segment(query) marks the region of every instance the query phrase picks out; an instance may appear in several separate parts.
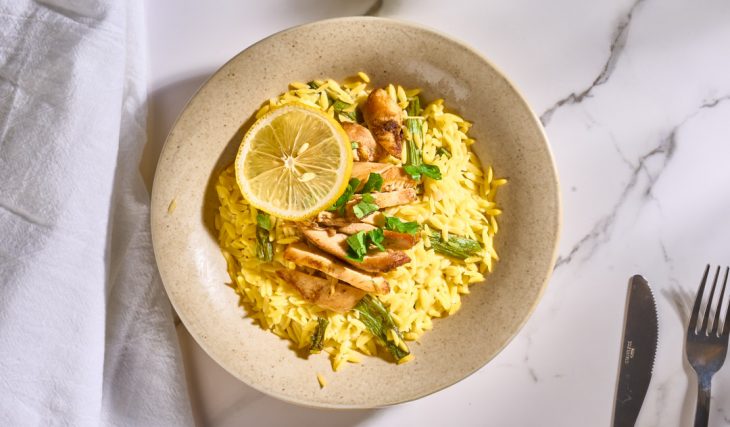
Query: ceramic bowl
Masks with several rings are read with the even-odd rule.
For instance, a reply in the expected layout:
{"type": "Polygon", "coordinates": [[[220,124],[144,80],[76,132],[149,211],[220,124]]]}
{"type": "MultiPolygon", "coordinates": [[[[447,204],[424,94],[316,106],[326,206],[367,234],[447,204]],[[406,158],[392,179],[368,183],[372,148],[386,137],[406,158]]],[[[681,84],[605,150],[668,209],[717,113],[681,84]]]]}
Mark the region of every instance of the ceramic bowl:
{"type": "Polygon", "coordinates": [[[160,157],[153,186],[151,220],[155,256],[169,298],[189,332],[213,359],[238,379],[260,391],[289,402],[316,407],[345,408],[378,407],[416,399],[452,385],[482,367],[499,353],[520,330],[538,303],[554,265],[560,225],[560,200],[555,166],[541,124],[512,83],[487,60],[471,48],[444,35],[412,24],[386,19],[356,17],[323,21],[292,28],[269,37],[246,49],[222,66],[187,104],[170,133],[160,157]],[[225,263],[218,246],[213,222],[218,203],[214,188],[218,173],[232,162],[243,135],[262,102],[286,90],[289,82],[329,77],[340,80],[359,71],[367,72],[375,86],[391,83],[422,88],[424,99],[446,98],[447,105],[474,124],[469,134],[476,139],[474,150],[485,164],[493,165],[497,175],[510,179],[497,198],[504,211],[495,244],[501,259],[484,283],[475,284],[455,315],[434,321],[434,329],[423,336],[419,344],[410,345],[416,360],[398,366],[377,358],[363,357],[364,362],[334,373],[325,354],[303,359],[290,349],[290,343],[258,327],[244,312],[235,293],[229,286],[225,263]],[[321,390],[315,374],[323,372],[329,384],[321,390]]]}

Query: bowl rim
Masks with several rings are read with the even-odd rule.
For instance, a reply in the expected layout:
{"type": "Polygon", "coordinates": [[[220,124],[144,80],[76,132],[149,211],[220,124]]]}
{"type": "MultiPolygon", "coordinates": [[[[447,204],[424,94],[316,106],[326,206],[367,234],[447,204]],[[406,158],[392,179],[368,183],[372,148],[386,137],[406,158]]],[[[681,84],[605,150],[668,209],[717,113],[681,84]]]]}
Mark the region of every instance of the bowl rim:
{"type": "Polygon", "coordinates": [[[505,72],[480,52],[466,43],[446,33],[423,24],[396,18],[364,16],[349,16],[325,19],[296,25],[273,33],[245,47],[212,72],[205,81],[188,99],[171,126],[161,150],[155,170],[150,200],[150,227],[154,254],[163,287],[173,308],[189,334],[211,359],[233,377],[257,391],[282,401],[304,407],[341,410],[378,408],[391,406],[417,400],[445,389],[465,379],[484,367],[505,349],[523,329],[544,296],[557,260],[563,219],[562,195],[555,159],[545,130],[539,118],[527,102],[525,96],[505,72]],[[465,372],[452,382],[425,392],[417,393],[395,401],[377,405],[361,404],[335,404],[300,400],[271,389],[265,389],[262,385],[245,381],[229,368],[209,347],[206,341],[202,339],[198,324],[190,321],[184,313],[178,309],[179,305],[169,291],[158,262],[161,257],[158,252],[159,245],[155,245],[155,224],[160,222],[164,203],[158,194],[158,172],[161,166],[160,160],[168,148],[171,135],[192,102],[211,82],[221,71],[245,52],[282,35],[325,24],[340,23],[373,23],[378,22],[428,32],[456,45],[472,54],[493,69],[497,74],[517,96],[516,100],[526,109],[531,120],[538,130],[546,149],[552,179],[555,183],[555,231],[553,245],[547,270],[541,275],[542,283],[535,298],[514,330],[501,346],[495,349],[494,354],[474,369],[465,372]]]}

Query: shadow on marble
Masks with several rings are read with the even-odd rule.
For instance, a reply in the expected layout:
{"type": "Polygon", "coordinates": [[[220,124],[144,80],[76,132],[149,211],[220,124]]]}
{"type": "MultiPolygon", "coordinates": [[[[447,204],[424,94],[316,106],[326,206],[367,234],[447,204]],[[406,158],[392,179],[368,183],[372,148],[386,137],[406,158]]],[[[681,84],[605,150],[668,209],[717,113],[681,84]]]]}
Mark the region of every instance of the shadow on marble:
{"type": "MultiPolygon", "coordinates": [[[[688,377],[687,388],[684,394],[684,398],[680,415],[680,425],[692,425],[694,418],[696,403],[697,388],[698,386],[696,374],[687,360],[685,356],[686,352],[686,340],[683,340],[682,350],[679,355],[684,373],[688,377]]],[[[681,325],[688,325],[691,311],[696,296],[676,284],[668,289],[663,289],[660,291],[663,297],[670,301],[673,309],[673,313],[679,318],[681,325]]]]}
{"type": "MultiPolygon", "coordinates": [[[[224,370],[201,349],[175,315],[177,329],[193,413],[197,426],[253,425],[260,426],[275,426],[291,424],[304,425],[316,425],[323,427],[356,426],[376,410],[337,411],[314,409],[292,405],[265,395],[239,381],[224,370]]],[[[138,167],[150,192],[156,165],[167,136],[179,115],[189,100],[212,74],[213,70],[174,82],[148,94],[147,131],[147,140],[138,167]]]]}
{"type": "Polygon", "coordinates": [[[287,9],[287,13],[297,17],[303,22],[313,22],[318,20],[348,16],[368,16],[385,17],[399,13],[402,9],[410,6],[403,0],[288,0],[284,2],[287,9]]]}
{"type": "Polygon", "coordinates": [[[139,169],[148,191],[151,193],[153,179],[159,156],[168,135],[177,118],[189,100],[197,91],[200,86],[209,78],[213,71],[201,73],[174,82],[159,89],[153,91],[148,94],[147,125],[147,140],[140,159],[139,169]]]}
{"type": "MultiPolygon", "coordinates": [[[[200,73],[180,79],[153,91],[148,94],[147,129],[147,140],[140,160],[139,169],[149,193],[150,192],[158,159],[167,136],[177,118],[188,101],[196,92],[201,85],[214,73],[216,69],[212,68],[200,73]]],[[[300,19],[302,23],[331,18],[355,15],[382,16],[390,14],[396,11],[401,7],[400,2],[391,0],[387,2],[383,0],[307,0],[297,1],[291,0],[286,3],[287,11],[300,19]]]]}
{"type": "Polygon", "coordinates": [[[194,340],[182,324],[177,329],[193,413],[196,425],[220,427],[248,425],[260,427],[290,425],[329,427],[355,427],[383,409],[361,410],[332,410],[308,408],[287,403],[264,394],[248,386],[231,375],[210,358],[194,340]]]}

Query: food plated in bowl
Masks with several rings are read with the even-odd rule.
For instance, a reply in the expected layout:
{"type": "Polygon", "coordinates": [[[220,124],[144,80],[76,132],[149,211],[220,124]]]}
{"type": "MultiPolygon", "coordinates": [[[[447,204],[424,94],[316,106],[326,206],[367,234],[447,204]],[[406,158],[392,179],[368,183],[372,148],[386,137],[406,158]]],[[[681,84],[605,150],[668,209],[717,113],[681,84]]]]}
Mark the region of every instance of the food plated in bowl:
{"type": "Polygon", "coordinates": [[[482,282],[498,258],[493,242],[498,231],[496,193],[506,179],[494,179],[491,167],[485,172],[470,146],[476,142],[467,135],[472,124],[446,109],[444,99],[437,99],[421,108],[421,91],[391,84],[383,88],[369,88],[370,77],[363,71],[341,83],[329,79],[290,83],[288,91],[269,101],[255,114],[258,119],[245,136],[235,163],[221,172],[216,189],[221,205],[215,221],[230,277],[248,314],[262,327],[292,341],[298,350],[329,353],[333,368],[338,371],[346,362],[360,363],[361,357],[386,353],[385,358],[401,364],[414,359],[407,342],[416,340],[433,327],[433,319],[456,313],[470,284],[482,282]],[[303,212],[303,205],[312,205],[312,209],[303,212]]]}
{"type": "MultiPolygon", "coordinates": [[[[519,94],[504,76],[473,50],[444,36],[410,24],[375,18],[345,18],[306,25],[279,33],[252,46],[223,66],[201,89],[181,114],[162,152],[153,188],[152,223],[155,253],[168,296],[187,328],[211,357],[238,378],[257,389],[287,401],[313,406],[343,408],[382,406],[414,399],[451,385],[487,363],[514,337],[531,313],[542,294],[554,262],[560,221],[560,208],[556,174],[542,127],[519,94]],[[262,322],[239,295],[238,283],[227,287],[233,280],[219,244],[221,205],[218,187],[238,184],[229,167],[234,163],[242,140],[255,123],[264,99],[276,98],[294,82],[335,82],[343,84],[357,70],[365,70],[370,79],[366,90],[419,88],[423,111],[440,98],[446,100],[446,113],[465,118],[474,124],[466,133],[479,170],[486,178],[490,168],[510,181],[495,200],[501,212],[493,248],[500,258],[483,284],[476,275],[456,314],[431,321],[433,329],[419,337],[400,331],[414,360],[397,365],[375,338],[362,346],[383,357],[361,357],[357,351],[335,351],[338,343],[324,339],[332,352],[310,357],[306,332],[296,340],[284,339],[261,327],[262,322]],[[342,43],[360,46],[357,50],[342,56],[342,43]],[[348,368],[331,373],[336,357],[348,368]],[[315,378],[326,377],[327,387],[321,388],[315,378]],[[228,169],[229,183],[220,184],[228,169]],[[362,363],[348,364],[352,355],[362,363]]],[[[487,251],[483,235],[450,228],[462,216],[446,214],[437,227],[424,217],[434,214],[430,207],[420,215],[411,203],[426,204],[424,193],[448,182],[421,177],[415,193],[421,198],[405,204],[377,209],[385,216],[397,218],[401,223],[417,222],[420,232],[416,246],[407,249],[385,248],[406,253],[411,261],[382,275],[392,288],[409,281],[386,275],[411,274],[418,269],[427,280],[464,267],[468,263],[439,255],[453,264],[420,270],[419,262],[432,257],[408,254],[432,242],[430,233],[471,238],[487,251]]],[[[295,286],[280,278],[275,271],[298,272],[327,281],[326,276],[294,264],[293,270],[285,262],[272,268],[275,282],[289,292],[286,297],[333,321],[332,311],[305,300],[295,286]]],[[[278,219],[270,219],[274,237],[274,255],[282,258],[289,244],[304,245],[305,251],[317,245],[297,228],[291,234],[297,241],[287,242],[278,219]]],[[[400,325],[414,324],[393,304],[398,292],[374,295],[400,325]]],[[[371,152],[357,153],[394,169],[399,176],[408,159],[382,158],[375,151],[388,148],[379,143],[371,152]]],[[[446,169],[447,154],[423,152],[424,163],[446,169]]],[[[455,299],[442,293],[441,314],[453,309],[455,299]]],[[[365,197],[356,189],[345,214],[365,197]]],[[[363,270],[319,247],[338,264],[363,270]]],[[[471,261],[482,276],[484,257],[471,261]]],[[[334,233],[352,236],[366,230],[339,230],[334,233]]],[[[258,209],[248,211],[256,227],[258,209]]],[[[379,250],[368,240],[368,256],[379,250]]],[[[464,285],[448,280],[446,286],[458,287],[464,285]]],[[[374,225],[386,232],[385,223],[374,225]]],[[[318,328],[308,319],[307,328],[318,328]]],[[[486,208],[477,209],[485,219],[486,208]]],[[[245,283],[262,283],[254,278],[245,283]]],[[[337,329],[330,323],[330,334],[337,329]]]]}

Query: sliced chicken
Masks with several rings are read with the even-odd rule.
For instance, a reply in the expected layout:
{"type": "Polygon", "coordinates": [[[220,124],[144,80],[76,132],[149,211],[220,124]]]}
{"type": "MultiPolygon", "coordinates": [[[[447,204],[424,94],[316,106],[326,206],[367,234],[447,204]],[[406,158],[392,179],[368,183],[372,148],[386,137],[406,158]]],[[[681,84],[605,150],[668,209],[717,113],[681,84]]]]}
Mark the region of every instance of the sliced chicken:
{"type": "Polygon", "coordinates": [[[387,154],[381,146],[377,144],[370,131],[365,127],[355,123],[347,122],[343,122],[342,126],[351,141],[357,143],[356,153],[359,161],[368,162],[379,160],[387,156],[387,154]]]}
{"type": "Polygon", "coordinates": [[[293,262],[298,265],[315,269],[349,284],[366,292],[378,294],[387,294],[390,290],[388,283],[384,278],[365,273],[344,265],[338,262],[331,256],[317,249],[311,248],[303,244],[293,244],[288,246],[283,255],[286,260],[293,262]]]}
{"type": "Polygon", "coordinates": [[[315,219],[316,223],[323,226],[330,226],[337,227],[346,226],[352,222],[343,217],[339,216],[336,212],[326,211],[321,211],[315,219]]]}
{"type": "Polygon", "coordinates": [[[332,289],[329,280],[319,277],[314,276],[295,270],[278,270],[277,275],[296,288],[305,300],[321,307],[341,313],[348,311],[354,307],[366,293],[354,287],[337,282],[332,289]]]}
{"type": "MultiPolygon", "coordinates": [[[[384,240],[383,244],[386,248],[403,250],[411,248],[420,240],[420,234],[417,233],[413,235],[389,230],[383,230],[384,240]]],[[[342,227],[338,228],[338,232],[349,235],[355,234],[361,231],[367,232],[377,228],[376,226],[365,223],[352,223],[342,227]]]]}
{"type": "MultiPolygon", "coordinates": [[[[417,197],[415,189],[411,188],[402,189],[394,191],[370,193],[374,199],[373,203],[377,205],[381,209],[410,203],[416,201],[417,197]]],[[[348,202],[348,206],[350,207],[360,202],[362,198],[362,195],[356,195],[348,202]]]]}
{"type": "MultiPolygon", "coordinates": [[[[354,222],[362,222],[382,226],[384,221],[382,212],[374,212],[369,215],[359,219],[353,214],[353,206],[362,200],[362,195],[355,195],[348,203],[346,209],[346,217],[339,216],[336,212],[326,211],[321,211],[313,221],[321,226],[342,227],[354,222]]],[[[375,204],[381,209],[410,203],[418,199],[415,189],[411,188],[406,188],[401,190],[371,193],[375,204]]]]}
{"type": "Polygon", "coordinates": [[[365,223],[353,222],[355,223],[350,223],[341,227],[339,227],[337,231],[344,234],[351,235],[355,234],[361,231],[367,232],[376,229],[377,227],[373,225],[365,223]]]}
{"type": "Polygon", "coordinates": [[[354,162],[352,170],[351,177],[359,179],[361,183],[357,190],[362,189],[370,174],[375,173],[380,174],[383,179],[383,184],[380,190],[382,192],[388,192],[406,188],[415,188],[420,182],[413,179],[404,171],[402,167],[393,164],[359,161],[361,162],[354,162]]]}
{"type": "Polygon", "coordinates": [[[376,211],[364,217],[359,219],[360,222],[373,225],[380,227],[384,226],[385,222],[385,216],[381,211],[376,211]]]}
{"type": "Polygon", "coordinates": [[[401,156],[403,141],[402,116],[402,110],[398,105],[388,94],[384,89],[380,88],[372,91],[365,102],[362,107],[363,116],[369,129],[377,143],[381,145],[388,153],[398,158],[401,156]]]}
{"type": "Polygon", "coordinates": [[[362,262],[357,261],[349,258],[348,253],[347,235],[339,233],[330,236],[326,230],[309,229],[303,228],[302,232],[306,239],[314,245],[328,253],[333,255],[342,260],[365,271],[374,272],[387,272],[411,261],[411,260],[404,252],[400,251],[388,250],[380,252],[376,252],[371,255],[366,255],[362,262]]]}
{"type": "Polygon", "coordinates": [[[336,212],[323,211],[318,214],[314,221],[315,225],[307,224],[306,226],[311,228],[334,227],[344,227],[355,222],[360,222],[377,226],[383,226],[385,221],[384,214],[379,211],[374,212],[358,220],[353,214],[350,219],[340,216],[336,212]]]}
{"type": "Polygon", "coordinates": [[[390,230],[384,230],[384,245],[389,248],[396,249],[407,249],[411,248],[417,244],[420,240],[420,233],[411,234],[398,232],[390,230]]]}

